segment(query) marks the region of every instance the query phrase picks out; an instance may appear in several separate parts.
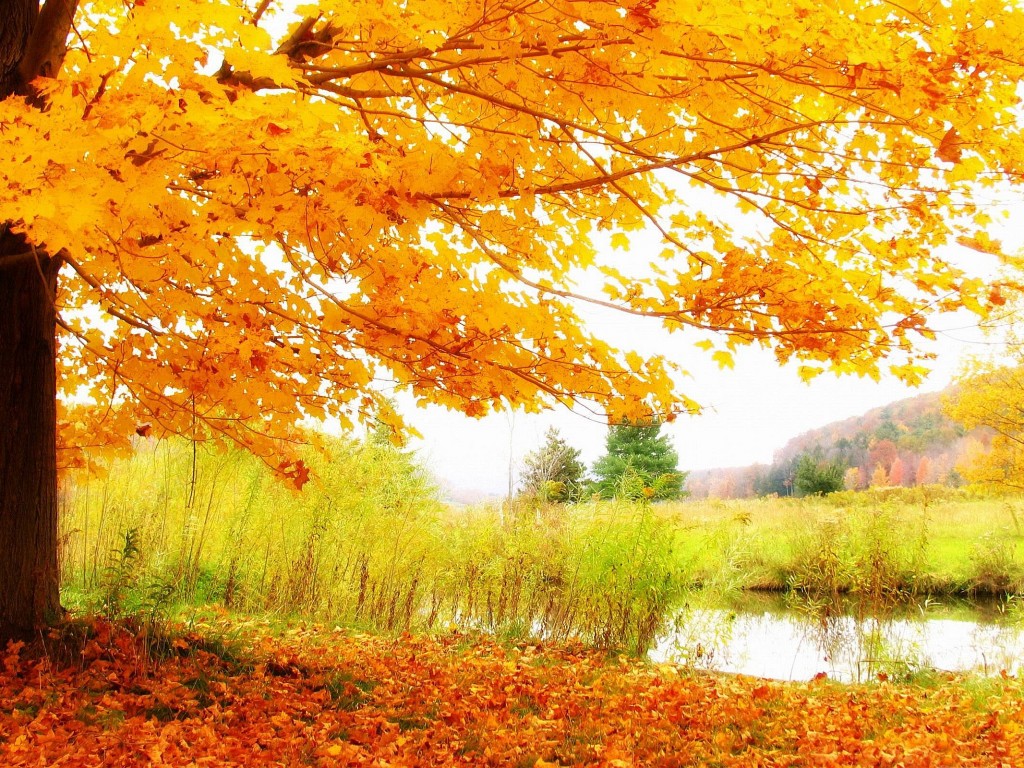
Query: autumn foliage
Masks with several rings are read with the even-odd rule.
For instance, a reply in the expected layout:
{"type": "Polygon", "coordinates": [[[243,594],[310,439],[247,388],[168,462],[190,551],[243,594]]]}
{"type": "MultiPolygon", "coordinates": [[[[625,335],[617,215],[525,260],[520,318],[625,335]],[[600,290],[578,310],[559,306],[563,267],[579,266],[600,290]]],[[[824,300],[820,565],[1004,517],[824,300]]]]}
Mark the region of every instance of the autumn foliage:
{"type": "Polygon", "coordinates": [[[369,384],[378,377],[396,381],[424,399],[480,415],[505,402],[529,409],[582,398],[619,417],[685,410],[666,362],[622,353],[586,331],[579,319],[579,271],[602,268],[602,284],[585,298],[679,328],[725,332],[706,340],[726,365],[735,346],[756,341],[810,366],[872,374],[889,357],[899,374],[916,380],[910,345],[932,309],[985,303],[989,290],[936,250],[957,238],[988,251],[989,211],[974,202],[979,188],[1015,180],[1022,169],[1016,120],[1022,21],[1012,5],[971,2],[901,6],[857,2],[787,5],[626,2],[492,4],[471,0],[401,4],[325,0],[293,14],[285,2],[82,2],[61,70],[34,82],[37,98],[11,97],[0,103],[0,221],[60,262],[60,392],[94,398],[100,408],[64,416],[64,443],[78,446],[141,432],[220,436],[278,456],[283,446],[266,442],[306,416],[398,419],[369,384]],[[651,252],[630,251],[629,233],[651,226],[658,242],[651,252]],[[614,259],[602,254],[607,243],[629,251],[614,259]]]}
{"type": "Polygon", "coordinates": [[[969,428],[980,428],[987,445],[975,441],[972,451],[965,456],[961,467],[967,479],[990,487],[1019,491],[1024,485],[1024,458],[1021,448],[1024,443],[1024,423],[1022,405],[1024,401],[1024,369],[1021,365],[1021,355],[1015,339],[1010,355],[998,362],[976,363],[975,368],[963,376],[959,387],[948,399],[947,408],[951,416],[969,428]]]}
{"type": "Polygon", "coordinates": [[[694,407],[666,358],[618,349],[586,328],[587,312],[614,310],[685,331],[726,367],[740,345],[763,344],[781,361],[800,360],[805,378],[827,369],[874,376],[887,369],[912,382],[924,374],[914,347],[934,312],[965,306],[981,314],[1003,300],[1000,288],[941,249],[955,243],[998,256],[988,199],[1020,179],[1021,9],[991,0],[895,5],[853,0],[840,3],[536,2],[326,0],[301,6],[273,0],[12,0],[0,28],[0,274],[7,297],[0,305],[0,421],[19,428],[0,440],[0,632],[47,623],[57,614],[55,442],[66,448],[62,463],[81,463],[83,446],[125,444],[129,436],[175,434],[249,447],[300,488],[309,476],[292,449],[297,425],[321,418],[401,425],[381,385],[478,416],[506,406],[535,410],[560,403],[587,407],[610,419],[671,418],[694,407]]]}
{"type": "MultiPolygon", "coordinates": [[[[844,686],[821,680],[793,683],[701,674],[599,654],[579,647],[505,646],[455,633],[438,639],[369,637],[321,628],[297,628],[274,640],[266,637],[266,627],[217,624],[203,635],[187,634],[161,641],[159,667],[154,667],[154,641],[106,624],[93,625],[69,663],[14,643],[5,650],[0,676],[0,762],[7,766],[63,765],[364,766],[682,766],[901,766],[905,768],[1018,765],[1024,758],[1024,692],[1018,679],[1000,679],[971,691],[951,679],[927,688],[879,683],[844,686]],[[226,651],[222,638],[234,637],[238,647],[226,651]]],[[[51,636],[51,654],[68,647],[51,636]]]]}

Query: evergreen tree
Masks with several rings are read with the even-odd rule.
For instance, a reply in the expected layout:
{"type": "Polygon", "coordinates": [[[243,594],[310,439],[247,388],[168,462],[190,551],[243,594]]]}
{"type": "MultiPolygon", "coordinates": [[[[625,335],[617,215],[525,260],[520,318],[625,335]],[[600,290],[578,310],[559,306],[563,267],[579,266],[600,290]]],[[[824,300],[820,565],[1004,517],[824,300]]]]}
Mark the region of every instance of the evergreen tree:
{"type": "Polygon", "coordinates": [[[819,454],[805,453],[798,460],[794,477],[794,491],[796,496],[823,496],[844,489],[845,468],[841,463],[824,460],[819,454]]]}
{"type": "Polygon", "coordinates": [[[686,474],[678,469],[678,456],[668,436],[660,434],[661,424],[657,422],[650,424],[631,424],[626,422],[610,426],[606,441],[606,453],[594,464],[593,471],[595,478],[593,489],[603,498],[624,497],[628,498],[671,499],[682,497],[686,474]]]}
{"type": "Polygon", "coordinates": [[[580,451],[569,446],[561,436],[556,428],[552,427],[546,431],[544,445],[527,455],[524,460],[525,468],[521,477],[522,488],[525,493],[533,495],[546,501],[561,502],[577,501],[580,495],[586,470],[584,464],[579,461],[580,451]]]}

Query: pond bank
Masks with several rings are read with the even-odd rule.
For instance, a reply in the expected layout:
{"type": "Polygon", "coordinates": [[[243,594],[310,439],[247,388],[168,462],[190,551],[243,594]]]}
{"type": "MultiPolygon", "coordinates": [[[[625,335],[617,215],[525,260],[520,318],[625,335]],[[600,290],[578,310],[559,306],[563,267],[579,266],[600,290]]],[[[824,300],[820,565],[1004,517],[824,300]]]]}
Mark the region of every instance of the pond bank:
{"type": "Polygon", "coordinates": [[[811,604],[791,595],[747,593],[720,598],[718,602],[697,598],[677,612],[649,656],[654,660],[675,662],[699,668],[786,680],[809,680],[819,673],[845,682],[862,682],[882,676],[892,679],[909,679],[941,672],[993,675],[1002,673],[1019,674],[1024,670],[1024,613],[1018,603],[992,600],[973,602],[960,600],[943,603],[933,600],[895,607],[879,618],[863,605],[850,601],[835,605],[811,604]]]}

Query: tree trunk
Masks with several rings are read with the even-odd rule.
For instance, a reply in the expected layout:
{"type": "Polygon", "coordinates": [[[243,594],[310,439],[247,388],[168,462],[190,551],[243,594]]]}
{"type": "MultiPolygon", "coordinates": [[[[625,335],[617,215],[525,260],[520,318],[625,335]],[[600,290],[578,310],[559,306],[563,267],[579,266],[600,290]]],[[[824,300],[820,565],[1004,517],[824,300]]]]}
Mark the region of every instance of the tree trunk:
{"type": "MultiPolygon", "coordinates": [[[[0,210],[0,649],[5,638],[26,635],[59,618],[58,519],[56,445],[56,285],[62,259],[51,257],[43,248],[33,248],[23,236],[12,233],[0,210]]],[[[15,95],[27,96],[29,103],[40,108],[45,106],[30,84],[38,76],[55,77],[60,72],[72,23],[79,0],[50,0],[40,7],[40,0],[0,0],[0,101],[15,95]]]]}
{"type": "Polygon", "coordinates": [[[27,44],[38,14],[39,0],[0,0],[0,98],[5,98],[10,94],[20,90],[24,85],[23,78],[19,70],[27,44]]]}
{"type": "Polygon", "coordinates": [[[60,618],[57,545],[56,388],[55,342],[56,326],[55,296],[60,260],[42,252],[34,253],[22,236],[13,235],[0,223],[0,638],[25,635],[60,618]]]}

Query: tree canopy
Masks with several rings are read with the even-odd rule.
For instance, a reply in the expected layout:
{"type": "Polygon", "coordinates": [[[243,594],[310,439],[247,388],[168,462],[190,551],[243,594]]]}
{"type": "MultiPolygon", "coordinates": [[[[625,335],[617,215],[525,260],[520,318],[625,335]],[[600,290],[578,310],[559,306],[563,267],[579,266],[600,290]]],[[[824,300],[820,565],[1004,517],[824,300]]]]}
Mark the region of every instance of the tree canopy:
{"type": "MultiPolygon", "coordinates": [[[[598,265],[606,232],[615,246],[643,225],[660,228],[664,242],[649,279],[636,283],[633,257],[608,266],[599,300],[668,324],[720,331],[720,361],[738,344],[760,342],[816,366],[874,374],[882,357],[902,365],[929,308],[982,301],[989,292],[935,252],[956,237],[985,247],[986,212],[971,201],[977,186],[1017,177],[1021,167],[1017,98],[1022,11],[1000,3],[765,5],[626,2],[416,3],[321,2],[295,10],[286,3],[98,0],[80,5],[63,68],[35,84],[46,109],[18,96],[0,103],[3,136],[1,211],[13,230],[61,259],[61,392],[97,400],[104,433],[208,431],[268,451],[261,434],[279,434],[300,417],[333,415],[349,421],[388,407],[368,384],[376,378],[394,379],[421,398],[481,414],[508,402],[531,409],[579,398],[596,400],[616,417],[675,413],[682,407],[666,363],[617,352],[582,328],[572,296],[574,270],[598,265]],[[751,226],[734,225],[733,207],[752,215],[751,226]]],[[[74,416],[63,427],[97,439],[97,418],[74,416]]]]}
{"type": "Polygon", "coordinates": [[[793,481],[793,489],[796,496],[822,496],[842,490],[844,486],[844,479],[846,467],[840,462],[826,460],[822,455],[812,452],[801,454],[796,463],[793,481]]]}
{"type": "MultiPolygon", "coordinates": [[[[15,350],[30,319],[40,355],[12,353],[13,396],[2,417],[24,414],[32,445],[50,444],[51,402],[60,399],[60,445],[71,447],[173,433],[235,442],[253,449],[301,486],[308,475],[287,442],[305,418],[400,422],[376,382],[392,383],[419,398],[478,415],[510,405],[528,410],[580,402],[611,418],[669,418],[692,407],[666,359],[617,349],[585,329],[581,307],[596,305],[707,333],[698,340],[724,366],[740,344],[763,344],[810,376],[821,369],[920,378],[913,341],[928,332],[928,314],[963,304],[982,313],[1001,293],[948,259],[940,248],[955,241],[995,253],[980,189],[1019,180],[1023,158],[1018,110],[1024,11],[1013,4],[974,0],[896,5],[854,0],[832,3],[569,2],[321,0],[300,6],[273,0],[16,0],[0,26],[0,270],[12,296],[0,324],[0,347],[15,350]],[[45,368],[47,327],[59,328],[57,383],[31,384],[18,366],[45,368]],[[645,228],[662,242],[648,257],[608,255],[645,228]]],[[[5,477],[40,464],[0,501],[4,514],[53,475],[13,436],[0,458],[5,477]]],[[[56,516],[48,490],[37,519],[56,516]]]]}
{"type": "Polygon", "coordinates": [[[966,480],[1005,489],[1024,490],[1024,355],[1016,342],[1011,355],[1000,364],[993,361],[978,362],[972,370],[964,375],[957,390],[947,403],[947,412],[968,429],[983,427],[992,438],[986,450],[979,446],[961,467],[966,480]]]}

